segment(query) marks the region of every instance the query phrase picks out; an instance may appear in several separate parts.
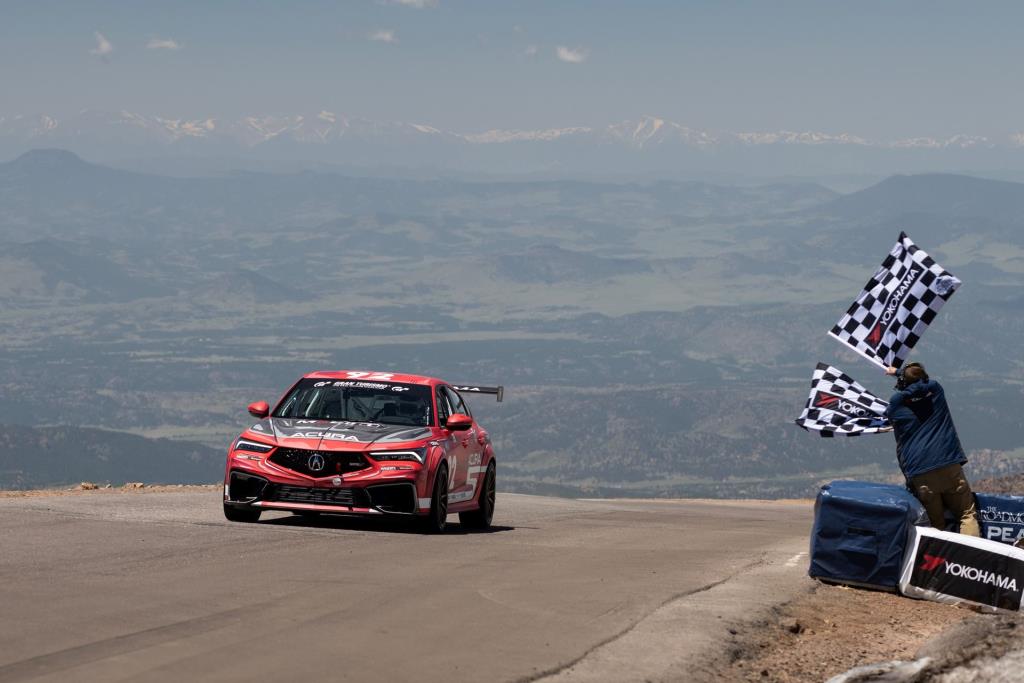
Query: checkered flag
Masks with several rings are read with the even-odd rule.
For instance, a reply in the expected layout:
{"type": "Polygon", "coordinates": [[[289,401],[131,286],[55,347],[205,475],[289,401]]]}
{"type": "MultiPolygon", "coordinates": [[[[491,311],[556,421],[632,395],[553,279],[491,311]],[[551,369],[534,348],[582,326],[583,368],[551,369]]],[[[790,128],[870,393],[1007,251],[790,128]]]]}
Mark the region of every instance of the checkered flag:
{"type": "Polygon", "coordinates": [[[819,362],[813,374],[810,395],[802,413],[795,423],[806,430],[819,432],[821,437],[832,437],[838,434],[850,436],[891,431],[891,426],[885,414],[888,403],[876,397],[846,374],[836,368],[819,362]]]}
{"type": "Polygon", "coordinates": [[[907,235],[901,232],[897,243],[848,311],[830,331],[830,335],[880,367],[900,366],[946,301],[960,285],[961,281],[940,266],[925,252],[917,247],[907,235]]]}

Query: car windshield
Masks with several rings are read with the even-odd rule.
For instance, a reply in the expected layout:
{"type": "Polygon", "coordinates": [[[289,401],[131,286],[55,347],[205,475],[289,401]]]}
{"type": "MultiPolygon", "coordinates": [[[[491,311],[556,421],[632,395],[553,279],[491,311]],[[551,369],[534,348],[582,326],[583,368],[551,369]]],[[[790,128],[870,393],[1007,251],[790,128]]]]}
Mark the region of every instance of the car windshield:
{"type": "Polygon", "coordinates": [[[305,378],[284,398],[273,417],[341,421],[370,422],[395,425],[426,426],[431,425],[431,396],[430,387],[398,383],[346,380],[329,380],[305,378]]]}

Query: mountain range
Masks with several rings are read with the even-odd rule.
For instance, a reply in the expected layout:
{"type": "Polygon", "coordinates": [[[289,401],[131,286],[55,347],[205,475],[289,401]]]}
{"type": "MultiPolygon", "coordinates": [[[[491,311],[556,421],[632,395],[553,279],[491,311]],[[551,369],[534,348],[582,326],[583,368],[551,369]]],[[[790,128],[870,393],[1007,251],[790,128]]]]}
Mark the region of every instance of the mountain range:
{"type": "Polygon", "coordinates": [[[942,138],[923,136],[889,140],[869,139],[855,134],[812,131],[776,131],[734,132],[699,129],[652,116],[595,127],[584,126],[527,130],[448,131],[424,124],[367,120],[324,111],[310,114],[254,115],[232,120],[213,118],[184,119],[132,113],[86,110],[65,118],[43,115],[0,115],[0,157],[13,157],[35,147],[61,147],[101,162],[157,157],[234,158],[241,160],[297,161],[378,167],[397,166],[497,173],[626,174],[694,175],[703,173],[761,175],[918,172],[943,170],[986,169],[1024,171],[1024,132],[1001,137],[960,134],[942,138]]]}

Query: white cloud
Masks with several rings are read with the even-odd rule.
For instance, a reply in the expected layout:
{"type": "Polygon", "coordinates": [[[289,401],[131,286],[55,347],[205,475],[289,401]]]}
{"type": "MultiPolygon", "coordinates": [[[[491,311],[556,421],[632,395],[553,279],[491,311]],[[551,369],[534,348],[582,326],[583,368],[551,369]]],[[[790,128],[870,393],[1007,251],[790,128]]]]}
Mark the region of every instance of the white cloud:
{"type": "Polygon", "coordinates": [[[112,44],[104,35],[97,31],[94,33],[97,43],[97,47],[89,51],[90,53],[101,57],[105,57],[113,52],[114,48],[112,44]]]}
{"type": "Polygon", "coordinates": [[[556,49],[557,58],[562,61],[567,63],[578,64],[585,62],[589,56],[589,51],[583,48],[571,48],[564,46],[558,46],[556,49]]]}
{"type": "Polygon", "coordinates": [[[524,54],[529,57],[535,57],[539,51],[539,47],[536,45],[529,45],[524,49],[524,54]]]}
{"type": "Polygon", "coordinates": [[[378,30],[368,35],[368,40],[392,44],[399,42],[393,30],[378,30]]]}
{"type": "Polygon", "coordinates": [[[399,5],[416,9],[435,8],[439,6],[439,0],[378,0],[378,3],[384,5],[399,5]]]}
{"type": "Polygon", "coordinates": [[[148,41],[146,47],[149,49],[157,49],[176,50],[181,48],[181,46],[177,41],[170,39],[153,38],[148,41]]]}

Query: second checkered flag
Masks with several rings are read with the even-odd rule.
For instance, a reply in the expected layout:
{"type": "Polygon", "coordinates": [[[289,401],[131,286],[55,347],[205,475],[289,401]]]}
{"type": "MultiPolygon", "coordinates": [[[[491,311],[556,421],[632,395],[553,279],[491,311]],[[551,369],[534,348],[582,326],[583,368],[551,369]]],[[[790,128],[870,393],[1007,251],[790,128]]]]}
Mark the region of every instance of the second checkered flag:
{"type": "Polygon", "coordinates": [[[797,425],[809,431],[815,431],[825,438],[837,435],[855,436],[861,434],[886,432],[892,430],[885,413],[888,403],[874,396],[861,385],[837,368],[819,362],[813,374],[810,394],[801,416],[795,420],[797,425]]]}

